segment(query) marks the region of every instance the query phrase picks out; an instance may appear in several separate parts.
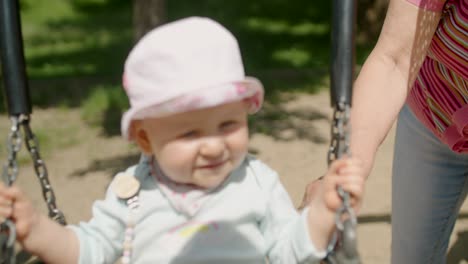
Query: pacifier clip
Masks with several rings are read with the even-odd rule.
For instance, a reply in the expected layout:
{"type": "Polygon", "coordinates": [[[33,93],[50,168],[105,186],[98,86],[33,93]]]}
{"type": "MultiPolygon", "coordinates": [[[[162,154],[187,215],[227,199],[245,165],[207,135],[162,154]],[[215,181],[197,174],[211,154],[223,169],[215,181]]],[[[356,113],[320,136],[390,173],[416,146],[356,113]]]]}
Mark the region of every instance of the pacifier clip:
{"type": "Polygon", "coordinates": [[[125,201],[129,209],[129,214],[126,223],[126,227],[124,235],[123,248],[123,252],[121,260],[121,264],[127,264],[131,263],[131,260],[133,248],[133,243],[135,232],[136,218],[136,214],[139,207],[139,198],[138,194],[140,189],[140,182],[132,175],[126,173],[122,173],[117,175],[113,183],[113,190],[119,199],[125,200],[125,201]]]}

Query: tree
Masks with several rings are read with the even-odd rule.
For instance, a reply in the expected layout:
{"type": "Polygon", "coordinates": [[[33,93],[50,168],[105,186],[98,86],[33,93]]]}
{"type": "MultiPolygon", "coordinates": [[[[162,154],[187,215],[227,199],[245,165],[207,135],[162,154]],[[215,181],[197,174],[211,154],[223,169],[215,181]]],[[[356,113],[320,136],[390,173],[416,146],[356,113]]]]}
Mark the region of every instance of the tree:
{"type": "Polygon", "coordinates": [[[152,29],[166,22],[167,17],[166,8],[166,0],[133,0],[133,17],[134,39],[135,41],[139,40],[143,35],[152,29]]]}

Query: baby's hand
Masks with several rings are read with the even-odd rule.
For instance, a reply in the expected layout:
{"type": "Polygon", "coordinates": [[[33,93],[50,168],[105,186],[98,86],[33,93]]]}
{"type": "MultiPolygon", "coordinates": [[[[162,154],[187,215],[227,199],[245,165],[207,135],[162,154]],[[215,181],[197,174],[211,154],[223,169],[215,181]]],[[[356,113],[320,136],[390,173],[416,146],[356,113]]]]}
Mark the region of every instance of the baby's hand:
{"type": "Polygon", "coordinates": [[[361,161],[355,158],[343,158],[333,162],[323,180],[323,200],[327,208],[331,211],[335,212],[342,204],[342,199],[339,195],[337,190],[339,185],[345,191],[349,193],[351,198],[351,205],[355,211],[359,210],[364,190],[365,179],[363,166],[361,161]]]}
{"type": "Polygon", "coordinates": [[[317,249],[321,250],[325,250],[330,240],[335,228],[335,218],[337,209],[341,207],[343,202],[338,192],[338,186],[350,194],[351,199],[350,203],[354,210],[358,211],[362,199],[364,188],[364,170],[361,162],[354,158],[343,158],[332,162],[325,176],[320,180],[315,182],[313,188],[308,187],[306,201],[308,201],[309,210],[308,214],[309,232],[310,237],[317,249]]]}
{"type": "Polygon", "coordinates": [[[39,215],[38,214],[30,201],[26,196],[18,187],[14,186],[8,187],[4,184],[0,182],[0,221],[2,222],[7,218],[11,219],[14,223],[16,228],[16,232],[17,240],[21,242],[26,239],[27,239],[34,227],[38,220],[39,215]]]}

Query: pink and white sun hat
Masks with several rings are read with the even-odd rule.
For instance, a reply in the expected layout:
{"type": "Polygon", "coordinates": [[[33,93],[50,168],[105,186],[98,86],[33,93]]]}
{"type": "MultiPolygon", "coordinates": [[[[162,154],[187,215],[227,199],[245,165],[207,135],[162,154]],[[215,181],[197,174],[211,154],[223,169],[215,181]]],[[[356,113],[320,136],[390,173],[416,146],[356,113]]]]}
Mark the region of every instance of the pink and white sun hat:
{"type": "Polygon", "coordinates": [[[264,90],[260,81],[252,77],[246,77],[238,44],[234,36],[220,24],[208,18],[196,17],[190,17],[160,26],[146,34],[135,46],[130,53],[125,63],[123,79],[123,85],[130,102],[130,109],[124,113],[121,123],[122,134],[126,139],[133,140],[130,130],[132,121],[145,118],[166,116],[172,114],[204,108],[241,100],[247,100],[250,104],[249,113],[254,113],[259,110],[263,101],[264,90]]]}

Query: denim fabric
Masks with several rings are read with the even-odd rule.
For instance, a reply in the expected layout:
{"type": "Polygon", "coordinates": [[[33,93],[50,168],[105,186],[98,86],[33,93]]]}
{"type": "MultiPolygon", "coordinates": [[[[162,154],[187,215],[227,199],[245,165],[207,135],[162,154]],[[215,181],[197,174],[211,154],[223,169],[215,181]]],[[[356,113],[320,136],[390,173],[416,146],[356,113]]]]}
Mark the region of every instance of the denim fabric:
{"type": "Polygon", "coordinates": [[[432,132],[419,122],[409,108],[405,106],[401,112],[398,121],[393,166],[392,193],[392,264],[416,264],[445,263],[446,253],[450,236],[461,206],[466,197],[468,188],[468,154],[459,154],[452,151],[435,137],[432,132]]]}

